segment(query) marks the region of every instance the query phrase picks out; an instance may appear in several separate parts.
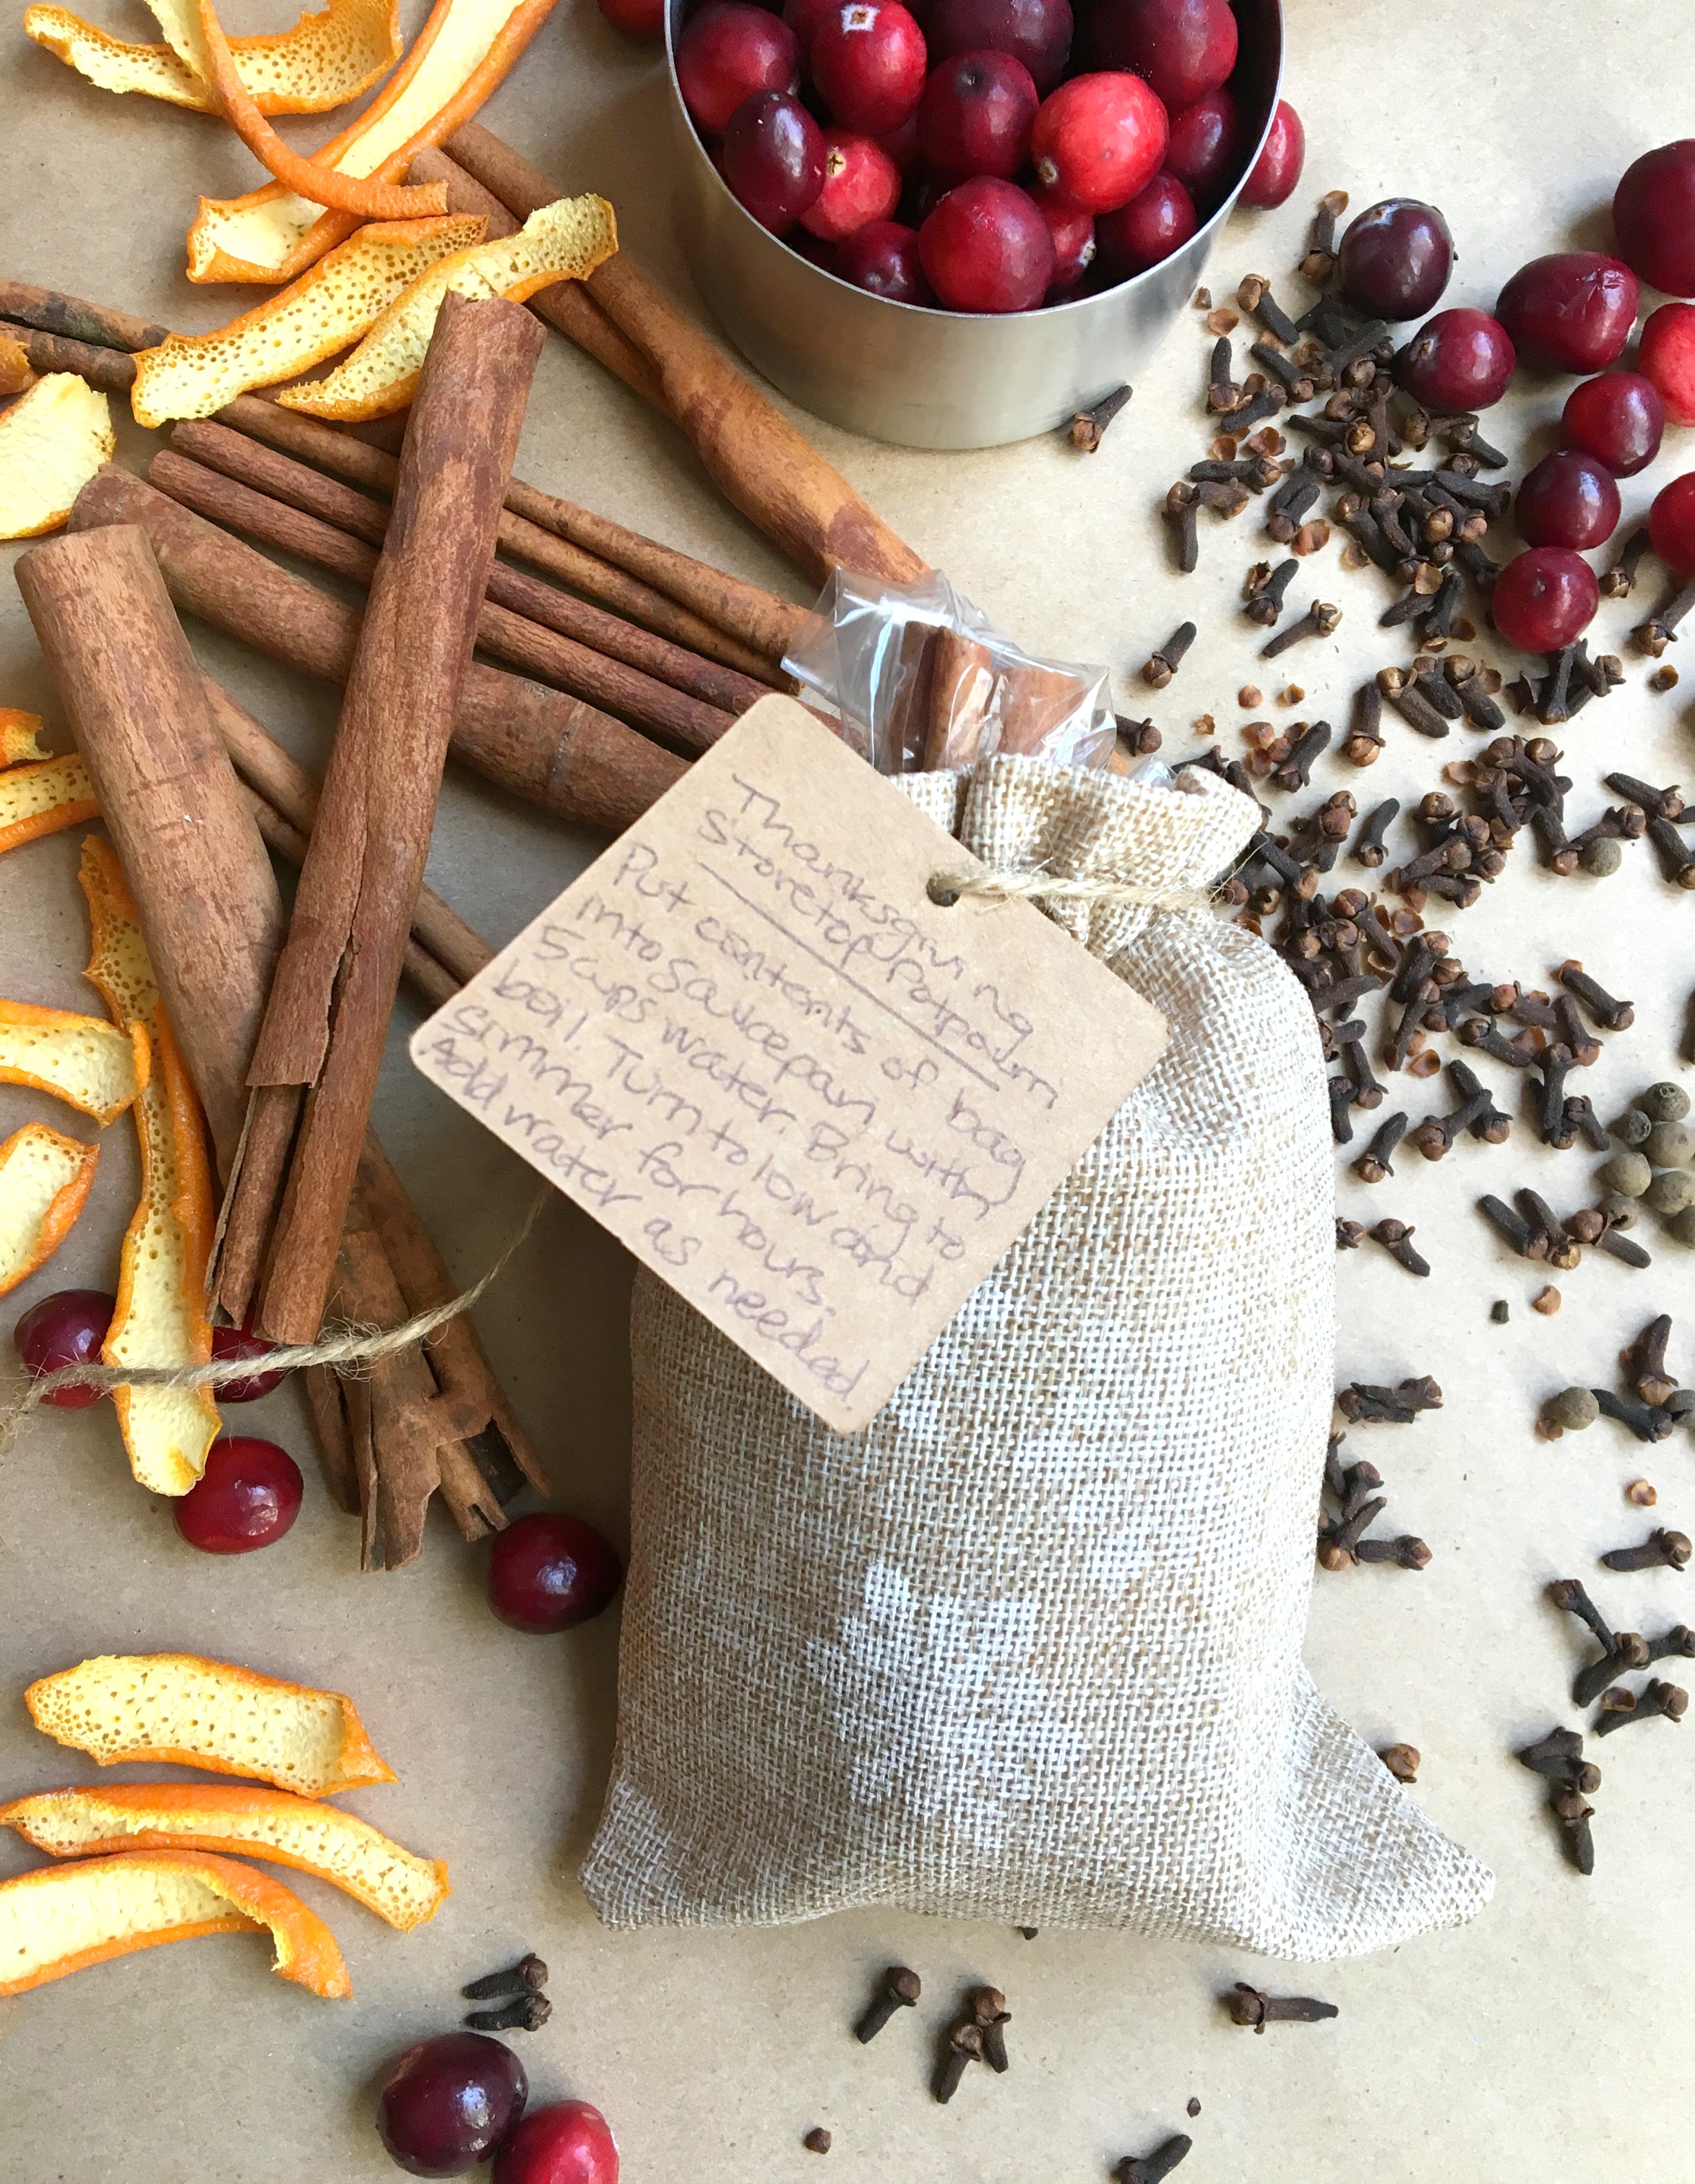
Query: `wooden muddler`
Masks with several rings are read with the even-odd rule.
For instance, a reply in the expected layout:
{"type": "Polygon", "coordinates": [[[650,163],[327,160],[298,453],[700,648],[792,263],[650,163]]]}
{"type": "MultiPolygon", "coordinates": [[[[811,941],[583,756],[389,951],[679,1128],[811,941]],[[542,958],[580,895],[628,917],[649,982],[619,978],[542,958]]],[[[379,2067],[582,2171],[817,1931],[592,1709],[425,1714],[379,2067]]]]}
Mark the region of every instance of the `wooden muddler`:
{"type": "Polygon", "coordinates": [[[254,1088],[299,1089],[304,1108],[287,1164],[258,1162],[251,1139],[236,1179],[228,1229],[263,1218],[271,1228],[257,1329],[274,1341],[311,1341],[321,1322],[371,1106],[409,926],[424,871],[448,744],[495,552],[497,528],[542,334],[532,315],[501,298],[471,303],[449,292],[438,315],[407,429],[391,523],[363,623],[317,819],[248,1080],[254,1088]]]}
{"type": "Polygon", "coordinates": [[[60,538],[23,554],[15,576],[138,909],[166,1012],[208,1119],[220,1173],[229,1177],[247,1108],[246,1074],[285,927],[280,895],[258,828],[232,776],[200,674],[143,532],[126,526],[60,538]]]}

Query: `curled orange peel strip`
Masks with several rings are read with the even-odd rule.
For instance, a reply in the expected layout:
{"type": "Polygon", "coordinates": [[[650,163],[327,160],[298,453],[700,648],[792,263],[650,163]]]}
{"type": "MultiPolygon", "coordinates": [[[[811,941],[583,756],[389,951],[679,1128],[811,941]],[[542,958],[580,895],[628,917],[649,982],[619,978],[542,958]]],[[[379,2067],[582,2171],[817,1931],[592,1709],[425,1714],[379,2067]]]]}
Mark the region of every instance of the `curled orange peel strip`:
{"type": "MultiPolygon", "coordinates": [[[[402,47],[397,0],[331,0],[322,14],[303,14],[288,31],[231,40],[231,52],[243,82],[263,114],[323,112],[345,103],[370,89],[395,63],[402,47]]],[[[197,31],[192,35],[182,17],[192,21],[197,0],[149,0],[166,33],[165,43],[139,44],[122,40],[57,4],[33,4],[25,10],[25,34],[97,86],[116,93],[138,93],[209,114],[219,112],[216,98],[184,53],[197,51],[197,31]]]]}
{"type": "MultiPolygon", "coordinates": [[[[40,716],[23,709],[0,707],[0,769],[45,761],[47,755],[40,748],[39,738],[42,725],[40,716]]],[[[0,826],[4,824],[3,815],[0,815],[0,826]]]]}
{"type": "Polygon", "coordinates": [[[0,999],[0,1083],[14,1083],[49,1094],[93,1118],[103,1128],[131,1106],[151,1076],[151,1043],[143,1023],[117,1028],[97,1017],[0,999]]]}
{"type": "Polygon", "coordinates": [[[67,1236],[86,1203],[99,1158],[99,1146],[68,1138],[41,1123],[32,1122],[16,1131],[0,1145],[0,1296],[18,1285],[45,1263],[67,1236]]]}
{"type": "Polygon", "coordinates": [[[0,772],[0,853],[97,816],[97,805],[81,759],[75,754],[32,763],[16,764],[0,772]]]}

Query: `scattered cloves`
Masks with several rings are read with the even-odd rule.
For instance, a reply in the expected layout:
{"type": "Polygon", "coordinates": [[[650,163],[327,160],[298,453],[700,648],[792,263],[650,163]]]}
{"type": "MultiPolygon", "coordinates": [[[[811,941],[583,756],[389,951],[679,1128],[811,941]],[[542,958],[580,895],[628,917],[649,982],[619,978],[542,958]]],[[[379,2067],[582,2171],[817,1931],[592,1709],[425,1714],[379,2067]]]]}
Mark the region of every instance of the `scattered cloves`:
{"type": "Polygon", "coordinates": [[[462,1997],[470,2000],[481,2000],[520,1989],[538,1992],[546,1986],[548,1975],[546,1963],[533,1953],[526,1954],[511,1967],[482,1976],[461,1988],[462,1997]]]}
{"type": "Polygon", "coordinates": [[[1127,383],[1118,387],[1092,408],[1075,414],[1068,430],[1071,445],[1084,452],[1092,453],[1098,449],[1107,427],[1131,398],[1132,389],[1127,383]]]}
{"type": "Polygon", "coordinates": [[[950,2029],[933,2084],[934,2098],[943,2105],[953,2099],[970,2063],[983,2059],[983,2034],[981,2027],[973,2021],[962,2021],[950,2029]]]}
{"type": "Polygon", "coordinates": [[[497,2032],[508,2031],[533,2031],[540,2028],[551,2017],[553,2004],[544,1993],[527,1991],[493,2009],[469,2012],[464,2021],[470,2029],[482,2032],[497,2032]]]}
{"type": "Polygon", "coordinates": [[[1605,1566],[1616,1571],[1637,1571],[1662,1566],[1681,1571],[1688,1566],[1692,1552],[1692,1542],[1687,1535],[1661,1527],[1655,1529],[1644,1542],[1637,1546],[1611,1551],[1599,1557],[1605,1566]]]}
{"type": "Polygon", "coordinates": [[[1261,649],[1261,658],[1278,657],[1298,643],[1309,638],[1327,638],[1334,632],[1342,617],[1342,609],[1329,603],[1314,600],[1305,615],[1278,632],[1261,649]]]}
{"type": "Polygon", "coordinates": [[[1198,629],[1192,621],[1182,623],[1143,666],[1141,671],[1142,679],[1151,688],[1162,688],[1168,685],[1196,637],[1198,629]]]}
{"type": "Polygon", "coordinates": [[[854,2027],[855,2036],[861,2044],[867,2044],[883,2029],[898,2008],[914,2007],[922,1994],[920,1976],[906,1966],[889,1966],[882,1975],[879,1988],[854,2027]]]}
{"type": "MultiPolygon", "coordinates": [[[[1192,2150],[1192,2140],[1185,2134],[1175,2134],[1161,2144],[1153,2153],[1143,2157],[1123,2157],[1113,2173],[1117,2184],[1160,2184],[1192,2150]]],[[[1192,2103],[1192,2109],[1198,2109],[1198,2104],[1192,2103]]]]}
{"type": "Polygon", "coordinates": [[[1260,2034],[1270,2021],[1315,2022],[1337,2017],[1340,2013],[1337,2006],[1316,1998],[1303,1997],[1273,1997],[1242,1982],[1238,1982],[1222,1999],[1236,2025],[1252,2027],[1260,2034]]]}

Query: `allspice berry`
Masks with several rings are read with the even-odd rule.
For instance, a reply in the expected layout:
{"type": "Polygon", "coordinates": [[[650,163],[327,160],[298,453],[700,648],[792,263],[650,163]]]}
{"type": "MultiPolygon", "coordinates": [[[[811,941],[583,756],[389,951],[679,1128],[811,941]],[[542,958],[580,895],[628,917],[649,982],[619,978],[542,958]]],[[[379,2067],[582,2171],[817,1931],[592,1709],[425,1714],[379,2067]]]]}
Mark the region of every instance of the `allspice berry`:
{"type": "Polygon", "coordinates": [[[1652,1123],[1681,1121],[1690,1113],[1691,1098],[1681,1085],[1667,1081],[1662,1081],[1648,1087],[1632,1104],[1648,1116],[1652,1123]]]}
{"type": "Polygon", "coordinates": [[[1686,1247],[1695,1248],[1695,1206],[1691,1206],[1673,1217],[1666,1223],[1664,1234],[1674,1241],[1686,1247]]]}
{"type": "Polygon", "coordinates": [[[1617,1193],[1608,1193],[1597,1201],[1596,1210],[1606,1216],[1609,1229],[1623,1231],[1630,1228],[1637,1221],[1640,1209],[1639,1201],[1617,1193]]]}
{"type": "Polygon", "coordinates": [[[1610,1134],[1628,1147],[1639,1148],[1653,1126],[1653,1119],[1637,1106],[1626,1111],[1609,1127],[1610,1134]]]}
{"type": "Polygon", "coordinates": [[[1668,1217],[1677,1215],[1695,1206],[1695,1171],[1685,1168],[1667,1170],[1655,1176],[1643,1195],[1642,1202],[1656,1213],[1668,1217]]]}
{"type": "Polygon", "coordinates": [[[1600,1416],[1599,1405],[1593,1393],[1587,1387],[1571,1386],[1549,1399],[1543,1407],[1542,1416],[1546,1423],[1565,1430],[1582,1430],[1593,1424],[1600,1416]]]}
{"type": "Polygon", "coordinates": [[[1582,851],[1580,861],[1584,873],[1594,877],[1607,877],[1616,873],[1622,863],[1622,854],[1618,840],[1604,837],[1591,842],[1582,851]]]}
{"type": "Polygon", "coordinates": [[[1677,1168],[1687,1166],[1695,1156],[1695,1128],[1681,1120],[1663,1120],[1654,1123],[1640,1150],[1654,1168],[1677,1168]]]}
{"type": "Polygon", "coordinates": [[[1627,1150],[1612,1156],[1598,1171],[1597,1179],[1606,1191],[1639,1199],[1647,1190],[1653,1176],[1650,1162],[1641,1152],[1627,1150]]]}

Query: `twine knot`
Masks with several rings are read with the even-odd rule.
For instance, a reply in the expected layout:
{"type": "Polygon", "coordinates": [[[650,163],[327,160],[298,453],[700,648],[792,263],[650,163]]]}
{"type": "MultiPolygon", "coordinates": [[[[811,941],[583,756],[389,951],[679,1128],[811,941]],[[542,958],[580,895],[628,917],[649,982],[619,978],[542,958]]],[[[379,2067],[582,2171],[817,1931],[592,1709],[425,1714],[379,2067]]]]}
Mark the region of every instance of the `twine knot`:
{"type": "Polygon", "coordinates": [[[1050,901],[1107,904],[1162,910],[1188,916],[1210,909],[1215,900],[1213,889],[1202,888],[1159,888],[1110,879],[1060,878],[1039,867],[1023,872],[989,870],[981,872],[936,872],[926,883],[927,899],[939,906],[950,907],[967,894],[993,900],[1043,900],[1050,901]]]}

